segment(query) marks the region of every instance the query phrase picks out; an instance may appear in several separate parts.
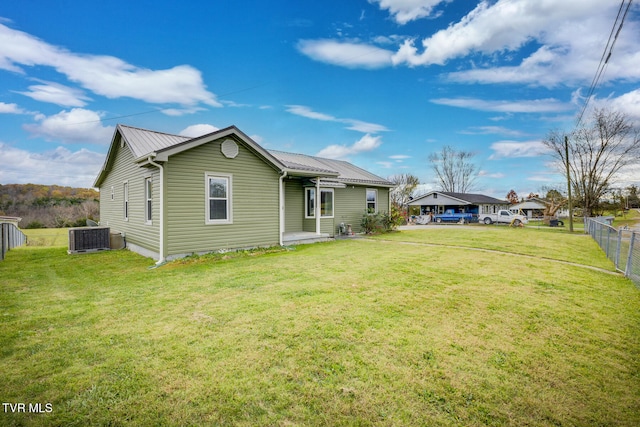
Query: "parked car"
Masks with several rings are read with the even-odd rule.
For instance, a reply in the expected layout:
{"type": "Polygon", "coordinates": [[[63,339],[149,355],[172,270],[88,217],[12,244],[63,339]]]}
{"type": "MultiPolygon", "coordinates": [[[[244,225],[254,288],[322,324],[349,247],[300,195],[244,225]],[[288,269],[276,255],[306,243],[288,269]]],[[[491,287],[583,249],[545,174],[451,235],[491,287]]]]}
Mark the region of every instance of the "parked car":
{"type": "Polygon", "coordinates": [[[443,214],[439,214],[435,215],[435,222],[439,223],[444,222],[459,222],[466,223],[473,222],[474,218],[473,214],[469,213],[457,213],[452,209],[447,209],[443,214]]]}
{"type": "Polygon", "coordinates": [[[503,223],[512,224],[517,226],[528,223],[527,217],[523,215],[513,213],[508,210],[500,210],[495,214],[480,214],[478,217],[479,222],[486,224],[499,223],[503,223]]]}

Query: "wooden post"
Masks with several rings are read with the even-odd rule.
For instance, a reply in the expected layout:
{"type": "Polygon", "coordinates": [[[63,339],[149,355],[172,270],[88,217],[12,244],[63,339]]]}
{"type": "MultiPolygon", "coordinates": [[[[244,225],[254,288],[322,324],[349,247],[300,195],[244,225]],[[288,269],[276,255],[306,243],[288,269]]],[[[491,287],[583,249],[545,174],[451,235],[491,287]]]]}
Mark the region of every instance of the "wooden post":
{"type": "Polygon", "coordinates": [[[572,202],[571,182],[569,160],[568,137],[569,136],[565,135],[565,162],[567,179],[568,193],[568,200],[569,222],[569,227],[570,233],[574,231],[573,223],[572,202]]]}

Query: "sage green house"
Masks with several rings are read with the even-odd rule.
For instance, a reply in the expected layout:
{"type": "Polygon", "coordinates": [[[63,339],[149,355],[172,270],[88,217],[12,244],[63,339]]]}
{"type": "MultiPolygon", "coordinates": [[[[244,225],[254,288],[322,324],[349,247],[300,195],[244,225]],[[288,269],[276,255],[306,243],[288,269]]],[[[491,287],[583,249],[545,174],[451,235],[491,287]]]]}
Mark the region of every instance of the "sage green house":
{"type": "Polygon", "coordinates": [[[261,246],[284,245],[331,239],[351,225],[353,232],[359,232],[362,215],[368,211],[387,212],[389,208],[389,192],[393,184],[348,162],[305,155],[266,150],[234,126],[194,138],[117,125],[104,165],[94,184],[100,191],[100,224],[122,233],[129,249],[162,262],[191,254],[261,246]]]}

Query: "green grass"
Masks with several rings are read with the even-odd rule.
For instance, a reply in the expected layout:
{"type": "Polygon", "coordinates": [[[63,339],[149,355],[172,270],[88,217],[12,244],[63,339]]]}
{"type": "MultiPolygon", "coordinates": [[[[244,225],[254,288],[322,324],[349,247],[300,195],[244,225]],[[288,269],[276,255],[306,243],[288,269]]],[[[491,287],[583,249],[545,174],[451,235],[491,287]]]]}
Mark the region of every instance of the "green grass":
{"type": "Polygon", "coordinates": [[[38,247],[68,246],[68,228],[44,228],[42,229],[25,229],[21,230],[27,237],[27,246],[38,247]]]}
{"type": "MultiPolygon", "coordinates": [[[[550,233],[526,234],[521,244],[507,247],[536,255],[516,259],[510,253],[485,253],[466,249],[401,243],[401,236],[412,239],[412,233],[394,234],[395,241],[352,240],[305,246],[292,251],[262,251],[191,258],[149,270],[154,262],[123,250],[70,256],[61,248],[18,248],[0,264],[0,365],[3,375],[0,392],[3,402],[51,402],[54,410],[49,414],[0,414],[0,425],[425,425],[443,426],[508,425],[634,426],[640,423],[640,291],[630,281],[617,275],[537,258],[538,253],[557,259],[585,257],[594,242],[562,233],[552,234],[570,241],[559,251],[546,251],[550,233]]],[[[482,248],[499,236],[513,238],[507,227],[473,237],[482,248]]],[[[429,235],[432,240],[448,241],[452,228],[429,235]]],[[[601,252],[593,251],[593,266],[607,264],[601,252]]]]}
{"type": "MultiPolygon", "coordinates": [[[[376,236],[377,239],[428,244],[484,249],[577,263],[607,269],[614,271],[614,266],[605,257],[601,256],[601,250],[593,241],[590,236],[580,233],[570,233],[554,228],[514,228],[503,226],[493,226],[477,225],[479,226],[453,227],[447,229],[431,228],[429,226],[376,236]]],[[[518,258],[513,258],[513,266],[517,269],[517,264],[523,262],[518,258]]],[[[476,254],[470,256],[481,257],[491,257],[491,255],[476,254]]]]}

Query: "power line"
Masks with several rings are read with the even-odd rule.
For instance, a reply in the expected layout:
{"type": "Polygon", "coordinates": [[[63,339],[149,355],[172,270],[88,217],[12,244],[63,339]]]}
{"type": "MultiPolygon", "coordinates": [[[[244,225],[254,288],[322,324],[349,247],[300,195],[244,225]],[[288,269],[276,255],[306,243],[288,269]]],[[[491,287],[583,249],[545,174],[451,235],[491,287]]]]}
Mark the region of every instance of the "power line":
{"type": "Polygon", "coordinates": [[[625,0],[622,0],[621,4],[606,45],[590,87],[583,107],[576,123],[576,128],[579,126],[585,113],[590,100],[595,91],[598,86],[612,55],[614,45],[617,40],[628,12],[631,6],[632,0],[628,2],[623,14],[622,12],[624,8],[625,0]]]}

